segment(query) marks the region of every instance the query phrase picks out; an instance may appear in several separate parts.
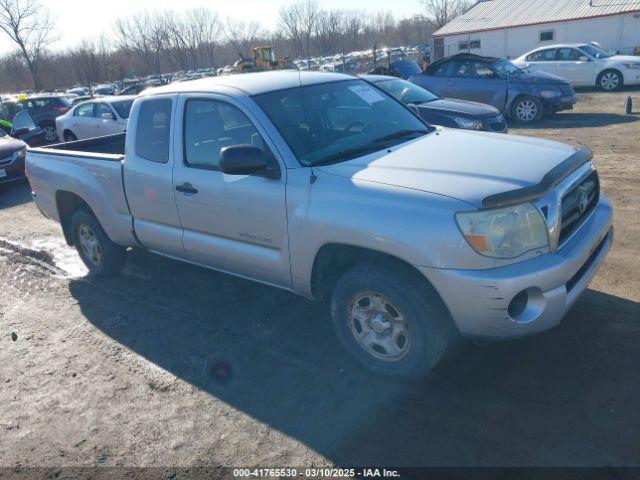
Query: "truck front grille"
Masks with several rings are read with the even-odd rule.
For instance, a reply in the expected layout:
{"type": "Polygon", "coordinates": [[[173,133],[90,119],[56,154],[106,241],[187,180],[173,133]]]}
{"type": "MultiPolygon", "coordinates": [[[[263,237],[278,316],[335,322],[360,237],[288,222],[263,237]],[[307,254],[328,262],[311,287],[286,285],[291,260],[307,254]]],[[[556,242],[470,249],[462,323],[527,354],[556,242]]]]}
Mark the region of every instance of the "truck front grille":
{"type": "Polygon", "coordinates": [[[572,235],[572,233],[576,231],[596,207],[599,201],[599,197],[600,187],[597,172],[593,171],[588,177],[570,190],[563,196],[561,206],[561,228],[559,238],[559,246],[572,235]]]}

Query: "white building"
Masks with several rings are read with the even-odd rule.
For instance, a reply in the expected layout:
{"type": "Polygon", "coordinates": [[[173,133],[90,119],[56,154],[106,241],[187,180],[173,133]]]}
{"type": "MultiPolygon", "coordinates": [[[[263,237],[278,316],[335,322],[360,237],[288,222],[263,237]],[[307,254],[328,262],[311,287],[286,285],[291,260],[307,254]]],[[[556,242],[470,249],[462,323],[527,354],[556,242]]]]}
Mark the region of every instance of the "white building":
{"type": "Polygon", "coordinates": [[[606,50],[612,50],[622,54],[640,54],[640,0],[480,0],[476,5],[438,30],[433,35],[433,60],[463,52],[469,52],[481,55],[515,58],[532,49],[549,44],[597,41],[606,50]]]}

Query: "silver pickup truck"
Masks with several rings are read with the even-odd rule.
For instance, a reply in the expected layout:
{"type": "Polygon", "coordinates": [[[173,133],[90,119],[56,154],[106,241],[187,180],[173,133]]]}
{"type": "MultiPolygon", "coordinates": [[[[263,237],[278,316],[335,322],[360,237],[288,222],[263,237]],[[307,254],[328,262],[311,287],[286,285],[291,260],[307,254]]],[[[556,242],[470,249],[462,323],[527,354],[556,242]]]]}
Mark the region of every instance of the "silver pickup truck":
{"type": "Polygon", "coordinates": [[[128,133],[28,151],[26,166],[35,201],[45,216],[60,222],[67,242],[75,247],[93,275],[116,274],[126,260],[126,247],[135,247],[286,289],[312,299],[330,298],[332,321],[339,340],[363,365],[381,374],[412,378],[423,375],[440,360],[455,336],[489,339],[505,339],[537,333],[557,325],[589,283],[612,245],[612,206],[602,194],[589,151],[546,140],[428,126],[394,98],[362,80],[340,74],[286,71],[239,75],[174,84],[142,93],[132,107],[128,133]]]}

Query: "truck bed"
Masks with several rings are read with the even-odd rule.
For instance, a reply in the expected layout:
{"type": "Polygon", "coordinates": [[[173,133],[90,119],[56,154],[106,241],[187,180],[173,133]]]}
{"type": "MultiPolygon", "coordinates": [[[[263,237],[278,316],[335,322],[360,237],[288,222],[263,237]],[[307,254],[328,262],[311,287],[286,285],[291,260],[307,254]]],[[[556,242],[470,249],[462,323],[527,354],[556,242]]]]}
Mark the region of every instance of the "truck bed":
{"type": "Polygon", "coordinates": [[[58,151],[61,151],[63,155],[70,155],[91,157],[95,157],[94,154],[101,154],[106,156],[98,158],[108,160],[110,159],[118,161],[122,159],[125,151],[125,146],[126,132],[113,135],[105,136],[51,145],[37,149],[45,151],[49,154],[54,154],[58,151]]]}
{"type": "Polygon", "coordinates": [[[123,184],[123,166],[125,133],[30,149],[27,153],[28,176],[39,205],[44,214],[58,221],[61,198],[68,198],[70,194],[78,197],[90,207],[111,239],[122,245],[135,245],[136,241],[132,233],[132,221],[123,184]]]}

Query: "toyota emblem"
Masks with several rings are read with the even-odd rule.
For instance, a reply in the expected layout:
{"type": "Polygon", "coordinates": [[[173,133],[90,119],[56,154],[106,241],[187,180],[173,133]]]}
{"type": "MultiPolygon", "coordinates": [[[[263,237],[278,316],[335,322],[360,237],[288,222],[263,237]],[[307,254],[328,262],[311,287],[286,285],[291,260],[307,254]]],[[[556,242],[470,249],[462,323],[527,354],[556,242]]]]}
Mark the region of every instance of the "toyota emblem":
{"type": "Polygon", "coordinates": [[[578,209],[581,215],[582,214],[586,211],[589,203],[588,195],[587,192],[583,189],[581,188],[579,193],[578,202],[578,209]]]}

